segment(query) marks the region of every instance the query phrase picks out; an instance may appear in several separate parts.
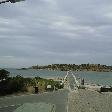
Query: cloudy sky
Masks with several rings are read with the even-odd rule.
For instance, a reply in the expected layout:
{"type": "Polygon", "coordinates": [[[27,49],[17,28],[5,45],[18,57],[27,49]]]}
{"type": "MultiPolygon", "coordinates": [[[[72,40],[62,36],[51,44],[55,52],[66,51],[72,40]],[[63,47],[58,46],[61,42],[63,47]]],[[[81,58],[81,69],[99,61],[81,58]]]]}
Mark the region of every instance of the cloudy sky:
{"type": "Polygon", "coordinates": [[[65,63],[73,63],[77,64],[86,63],[96,63],[107,64],[112,65],[112,0],[26,0],[25,2],[21,2],[13,4],[9,3],[3,4],[0,5],[0,67],[18,67],[29,66],[37,64],[65,63]]]}

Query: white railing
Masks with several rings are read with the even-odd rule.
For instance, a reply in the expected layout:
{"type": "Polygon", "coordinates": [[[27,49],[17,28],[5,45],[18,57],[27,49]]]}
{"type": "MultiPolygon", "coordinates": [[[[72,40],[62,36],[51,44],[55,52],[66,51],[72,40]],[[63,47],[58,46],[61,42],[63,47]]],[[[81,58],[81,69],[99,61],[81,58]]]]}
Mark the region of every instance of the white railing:
{"type": "Polygon", "coordinates": [[[76,77],[73,73],[72,71],[71,73],[74,79],[77,86],[78,88],[80,85],[80,84],[76,78],[76,77]]]}

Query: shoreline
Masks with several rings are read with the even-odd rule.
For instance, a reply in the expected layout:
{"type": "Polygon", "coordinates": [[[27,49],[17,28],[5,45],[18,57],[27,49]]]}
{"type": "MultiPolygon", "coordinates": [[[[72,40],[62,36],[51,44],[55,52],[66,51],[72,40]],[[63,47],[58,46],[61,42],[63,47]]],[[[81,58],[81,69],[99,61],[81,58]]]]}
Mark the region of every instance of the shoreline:
{"type": "MultiPolygon", "coordinates": [[[[105,70],[73,70],[71,71],[78,72],[84,72],[82,71],[87,72],[105,72],[103,73],[108,72],[112,72],[112,70],[107,70],[109,69],[105,70]]],[[[15,69],[18,70],[32,70],[43,71],[41,70],[50,71],[54,71],[65,72],[69,70],[55,70],[43,69],[33,69],[29,68],[31,69],[27,68],[25,69],[15,69]]],[[[6,69],[8,69],[7,67],[6,69]]]]}

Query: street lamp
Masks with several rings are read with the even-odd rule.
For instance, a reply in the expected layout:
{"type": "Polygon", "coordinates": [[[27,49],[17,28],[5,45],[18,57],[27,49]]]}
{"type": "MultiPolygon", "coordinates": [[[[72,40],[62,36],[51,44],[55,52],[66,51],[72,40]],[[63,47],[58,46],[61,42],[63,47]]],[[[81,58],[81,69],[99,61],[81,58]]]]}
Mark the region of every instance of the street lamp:
{"type": "Polygon", "coordinates": [[[24,0],[7,0],[3,1],[0,1],[0,4],[8,2],[14,3],[22,1],[26,1],[24,0]]]}

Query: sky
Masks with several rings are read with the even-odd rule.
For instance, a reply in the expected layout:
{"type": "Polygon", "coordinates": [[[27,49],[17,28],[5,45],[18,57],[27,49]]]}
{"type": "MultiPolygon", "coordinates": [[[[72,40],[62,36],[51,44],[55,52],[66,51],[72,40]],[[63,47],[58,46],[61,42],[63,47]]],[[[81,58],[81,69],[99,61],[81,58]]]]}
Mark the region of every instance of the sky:
{"type": "Polygon", "coordinates": [[[0,67],[23,67],[27,66],[27,67],[38,64],[40,65],[44,65],[58,63],[67,63],[74,64],[89,63],[96,64],[98,63],[103,64],[112,65],[112,7],[112,0],[28,0],[20,2],[14,4],[10,3],[1,4],[0,7],[0,67]]]}

